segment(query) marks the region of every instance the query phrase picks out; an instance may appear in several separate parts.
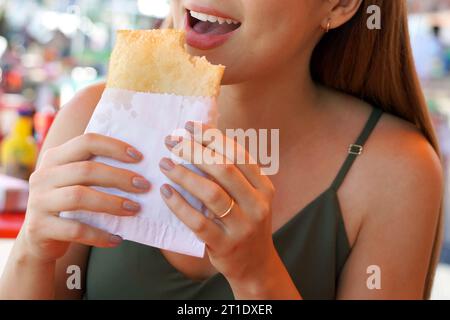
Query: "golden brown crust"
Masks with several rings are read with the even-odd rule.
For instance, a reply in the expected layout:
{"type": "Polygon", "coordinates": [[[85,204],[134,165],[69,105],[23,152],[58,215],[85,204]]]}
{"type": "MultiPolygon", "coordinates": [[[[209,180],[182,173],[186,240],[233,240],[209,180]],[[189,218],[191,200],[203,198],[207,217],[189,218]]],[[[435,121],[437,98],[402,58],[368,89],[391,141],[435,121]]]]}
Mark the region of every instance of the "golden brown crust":
{"type": "Polygon", "coordinates": [[[140,92],[165,93],[189,96],[197,96],[214,97],[219,94],[220,86],[224,71],[224,66],[210,64],[205,57],[194,57],[188,54],[184,47],[185,35],[183,31],[171,29],[164,30],[144,30],[134,31],[124,30],[118,31],[116,44],[111,56],[107,83],[107,87],[125,89],[140,92]]]}

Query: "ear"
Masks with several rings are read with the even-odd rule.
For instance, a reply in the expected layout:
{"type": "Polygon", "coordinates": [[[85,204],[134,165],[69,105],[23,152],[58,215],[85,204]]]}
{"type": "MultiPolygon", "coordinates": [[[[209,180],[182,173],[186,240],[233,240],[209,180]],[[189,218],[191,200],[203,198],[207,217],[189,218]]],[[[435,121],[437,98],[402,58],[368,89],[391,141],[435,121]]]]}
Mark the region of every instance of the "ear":
{"type": "Polygon", "coordinates": [[[330,29],[334,29],[339,27],[343,25],[351,19],[357,12],[362,4],[362,0],[325,0],[328,2],[329,10],[328,16],[324,20],[321,24],[322,28],[326,30],[329,24],[330,29]]]}

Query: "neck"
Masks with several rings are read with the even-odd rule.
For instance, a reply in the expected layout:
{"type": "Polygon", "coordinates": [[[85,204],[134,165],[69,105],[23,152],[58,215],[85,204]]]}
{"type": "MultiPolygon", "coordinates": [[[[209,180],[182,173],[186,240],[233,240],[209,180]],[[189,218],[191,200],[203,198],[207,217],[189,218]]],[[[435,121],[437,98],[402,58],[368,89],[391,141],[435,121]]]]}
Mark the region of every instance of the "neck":
{"type": "Polygon", "coordinates": [[[218,102],[220,115],[220,129],[229,128],[238,128],[247,129],[251,128],[262,129],[270,129],[274,128],[283,129],[293,125],[298,128],[308,128],[313,116],[319,102],[319,87],[312,81],[309,70],[309,59],[303,63],[299,62],[287,64],[276,71],[259,78],[235,85],[223,86],[218,102]],[[293,68],[292,66],[305,66],[302,68],[293,68]]]}

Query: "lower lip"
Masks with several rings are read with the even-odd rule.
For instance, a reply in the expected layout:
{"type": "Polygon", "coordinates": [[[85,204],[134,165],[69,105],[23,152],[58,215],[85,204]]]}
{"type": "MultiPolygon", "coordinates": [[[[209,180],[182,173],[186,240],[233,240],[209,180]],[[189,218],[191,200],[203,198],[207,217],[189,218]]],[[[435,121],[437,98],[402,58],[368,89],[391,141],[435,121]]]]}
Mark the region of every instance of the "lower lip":
{"type": "Polygon", "coordinates": [[[187,11],[185,18],[186,40],[187,44],[192,47],[202,50],[210,50],[218,47],[224,44],[238,29],[235,30],[226,34],[220,35],[200,34],[195,31],[190,25],[189,20],[188,13],[187,11]]]}

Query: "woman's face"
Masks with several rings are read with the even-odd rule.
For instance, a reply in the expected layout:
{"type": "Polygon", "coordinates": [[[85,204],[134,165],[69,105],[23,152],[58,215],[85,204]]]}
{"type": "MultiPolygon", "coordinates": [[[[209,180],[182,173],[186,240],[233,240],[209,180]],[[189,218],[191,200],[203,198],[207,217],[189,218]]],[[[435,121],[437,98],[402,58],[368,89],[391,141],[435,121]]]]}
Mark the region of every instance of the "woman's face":
{"type": "Polygon", "coordinates": [[[313,0],[172,0],[172,11],[175,28],[187,30],[187,37],[188,49],[191,54],[207,57],[210,62],[227,66],[224,84],[234,84],[266,75],[281,67],[300,61],[308,61],[302,58],[308,57],[320,37],[322,21],[326,18],[328,8],[327,1],[313,0]],[[215,23],[218,17],[222,18],[215,23]]]}

